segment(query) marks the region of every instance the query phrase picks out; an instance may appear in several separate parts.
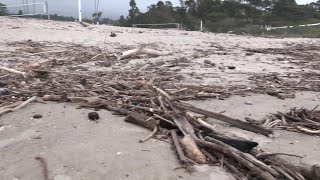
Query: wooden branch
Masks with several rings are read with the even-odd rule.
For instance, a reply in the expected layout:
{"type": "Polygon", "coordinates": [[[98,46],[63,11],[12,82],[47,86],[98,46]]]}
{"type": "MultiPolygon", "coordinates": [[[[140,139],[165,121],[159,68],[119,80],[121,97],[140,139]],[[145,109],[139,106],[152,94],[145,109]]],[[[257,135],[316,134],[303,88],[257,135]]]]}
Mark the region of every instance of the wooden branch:
{"type": "Polygon", "coordinates": [[[22,75],[24,77],[28,76],[27,75],[27,73],[26,72],[22,72],[14,69],[4,67],[0,67],[0,70],[2,70],[10,72],[15,74],[22,75]]]}
{"type": "Polygon", "coordinates": [[[16,111],[24,107],[30,103],[36,100],[36,98],[38,97],[34,96],[29,99],[25,101],[13,108],[6,108],[1,110],[0,112],[0,116],[2,116],[2,115],[7,113],[16,111]]]}
{"type": "Polygon", "coordinates": [[[155,90],[161,94],[169,100],[170,100],[170,101],[174,99],[171,97],[171,96],[161,89],[156,87],[157,86],[152,86],[155,90]]]}
{"type": "Polygon", "coordinates": [[[138,141],[141,143],[146,142],[147,141],[153,137],[154,137],[158,130],[158,127],[156,126],[150,135],[149,135],[145,138],[141,140],[138,141]]]}
{"type": "Polygon", "coordinates": [[[248,169],[252,171],[263,180],[275,180],[277,179],[270,174],[270,173],[263,170],[253,164],[249,161],[242,157],[238,154],[233,151],[229,148],[227,148],[218,144],[201,140],[199,139],[197,139],[195,140],[198,145],[206,147],[211,149],[225,154],[236,160],[248,169]]]}
{"type": "Polygon", "coordinates": [[[202,152],[201,152],[193,139],[190,135],[186,135],[181,141],[182,146],[183,146],[186,153],[187,157],[199,164],[203,164],[206,163],[206,158],[202,152]]]}
{"type": "Polygon", "coordinates": [[[189,104],[176,102],[171,103],[176,107],[182,109],[200,114],[228,123],[239,128],[250,131],[263,134],[264,135],[270,135],[273,133],[272,131],[259,126],[253,125],[249,123],[241,121],[237,119],[231,118],[222,114],[212,112],[202,109],[195,107],[189,104]]]}
{"type": "Polygon", "coordinates": [[[271,167],[281,174],[282,175],[289,180],[295,180],[295,178],[294,178],[284,171],[284,170],[277,166],[272,165],[271,167]]]}
{"type": "Polygon", "coordinates": [[[201,149],[201,152],[207,157],[209,161],[213,164],[218,162],[219,161],[208,152],[204,149],[201,149]]]}
{"type": "Polygon", "coordinates": [[[214,128],[216,127],[209,124],[201,119],[194,116],[191,112],[188,111],[185,113],[187,117],[188,117],[192,120],[198,123],[202,126],[203,126],[209,129],[214,133],[218,133],[216,128],[214,128]]]}
{"type": "Polygon", "coordinates": [[[279,174],[273,169],[269,167],[269,166],[258,160],[249,154],[243,153],[237,149],[224,143],[224,142],[217,140],[207,136],[207,137],[204,138],[206,141],[218,144],[226,148],[231,150],[235,153],[236,153],[251,163],[263,170],[269,173],[274,176],[278,176],[279,174]]]}
{"type": "Polygon", "coordinates": [[[309,179],[311,180],[316,179],[320,179],[320,166],[318,165],[312,165],[314,166],[306,165],[300,165],[298,166],[294,165],[287,161],[279,157],[275,156],[259,156],[260,154],[264,154],[266,153],[261,150],[256,148],[252,150],[251,149],[250,154],[251,154],[259,159],[263,161],[267,161],[271,163],[275,163],[277,165],[281,165],[285,167],[290,169],[295,175],[296,178],[297,176],[299,180],[309,179]]]}
{"type": "Polygon", "coordinates": [[[172,130],[170,131],[174,146],[178,155],[179,159],[181,162],[182,163],[187,163],[187,160],[185,156],[179,141],[179,138],[175,130],[172,130]]]}

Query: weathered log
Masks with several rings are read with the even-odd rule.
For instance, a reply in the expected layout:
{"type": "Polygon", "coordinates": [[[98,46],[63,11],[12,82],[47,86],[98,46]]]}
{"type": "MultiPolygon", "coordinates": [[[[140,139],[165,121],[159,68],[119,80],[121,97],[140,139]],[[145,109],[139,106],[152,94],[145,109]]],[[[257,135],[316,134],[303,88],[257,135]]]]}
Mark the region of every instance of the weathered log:
{"type": "Polygon", "coordinates": [[[193,127],[192,126],[184,116],[179,115],[175,115],[173,116],[172,117],[172,118],[174,122],[180,130],[185,136],[187,135],[191,135],[193,138],[197,136],[196,135],[193,127]]]}
{"type": "Polygon", "coordinates": [[[179,159],[181,162],[182,163],[187,163],[187,160],[185,156],[181,146],[180,143],[179,138],[175,130],[172,130],[170,131],[174,146],[178,155],[179,159]]]}
{"type": "Polygon", "coordinates": [[[273,133],[272,131],[259,126],[253,125],[249,123],[223,115],[223,114],[216,113],[202,109],[195,107],[189,104],[177,102],[172,102],[172,105],[178,108],[185,110],[190,111],[207,116],[221,121],[226,122],[232,125],[242,129],[254,132],[263,134],[264,135],[270,135],[273,133]]]}
{"type": "Polygon", "coordinates": [[[199,164],[203,164],[206,163],[206,158],[202,152],[201,152],[193,139],[190,135],[186,135],[181,141],[182,146],[183,146],[185,151],[188,158],[194,161],[199,164]]]}
{"type": "Polygon", "coordinates": [[[158,125],[156,120],[145,115],[145,114],[134,112],[129,112],[126,118],[125,119],[126,122],[129,122],[140,126],[148,129],[152,131],[158,126],[156,125],[158,125]]]}
{"type": "Polygon", "coordinates": [[[233,138],[226,136],[210,133],[206,133],[207,136],[213,137],[213,138],[218,140],[231,146],[241,151],[242,152],[247,153],[255,147],[258,146],[258,143],[254,141],[250,141],[245,139],[240,139],[239,137],[235,138],[233,138]]]}

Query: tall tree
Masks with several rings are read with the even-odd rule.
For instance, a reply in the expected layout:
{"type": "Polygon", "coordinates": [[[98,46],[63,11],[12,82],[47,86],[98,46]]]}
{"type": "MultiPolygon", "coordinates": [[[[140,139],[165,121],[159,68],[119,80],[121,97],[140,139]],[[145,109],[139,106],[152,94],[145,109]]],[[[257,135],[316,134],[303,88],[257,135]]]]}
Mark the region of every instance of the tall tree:
{"type": "Polygon", "coordinates": [[[129,8],[129,12],[128,19],[129,23],[134,23],[134,22],[136,18],[140,13],[140,11],[136,4],[135,0],[130,0],[129,4],[131,8],[130,10],[129,8]]]}
{"type": "Polygon", "coordinates": [[[3,16],[7,14],[8,12],[7,13],[7,8],[5,7],[1,7],[2,6],[6,6],[4,4],[0,3],[0,12],[0,16],[3,16]]]}

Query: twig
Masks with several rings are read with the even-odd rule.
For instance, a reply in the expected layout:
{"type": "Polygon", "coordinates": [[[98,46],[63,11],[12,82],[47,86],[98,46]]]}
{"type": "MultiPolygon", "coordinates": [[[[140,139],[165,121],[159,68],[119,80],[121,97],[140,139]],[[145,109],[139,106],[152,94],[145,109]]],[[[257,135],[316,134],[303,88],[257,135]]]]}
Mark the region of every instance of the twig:
{"type": "Polygon", "coordinates": [[[166,115],[168,111],[164,105],[162,98],[162,96],[158,96],[158,99],[160,106],[163,110],[166,115]]]}
{"type": "Polygon", "coordinates": [[[160,116],[156,114],[153,114],[155,117],[166,122],[170,123],[171,125],[176,126],[176,124],[167,119],[160,116]]]}
{"type": "Polygon", "coordinates": [[[301,131],[306,133],[313,134],[320,134],[320,130],[311,130],[307,128],[301,126],[297,126],[296,128],[301,131]]]}
{"type": "Polygon", "coordinates": [[[296,179],[292,177],[287,173],[279,167],[272,165],[271,167],[281,174],[289,180],[294,180],[296,179]]]}
{"type": "Polygon", "coordinates": [[[26,72],[22,72],[14,69],[4,67],[0,67],[0,70],[2,70],[10,72],[16,74],[23,75],[21,76],[26,77],[27,73],[26,72]]]}
{"type": "Polygon", "coordinates": [[[24,107],[28,104],[36,100],[36,98],[38,97],[34,96],[33,97],[23,102],[19,105],[13,108],[9,108],[3,109],[0,111],[0,116],[2,116],[2,115],[7,113],[16,111],[24,107]]]}
{"type": "Polygon", "coordinates": [[[170,100],[170,101],[174,99],[171,97],[171,96],[161,89],[156,87],[157,86],[152,86],[155,90],[164,96],[169,100],[170,100]]]}
{"type": "Polygon", "coordinates": [[[146,142],[147,141],[154,136],[157,132],[158,131],[158,127],[156,126],[150,135],[149,135],[144,139],[138,141],[141,143],[146,142]]]}
{"type": "Polygon", "coordinates": [[[186,116],[190,118],[191,120],[195,121],[201,125],[213,131],[214,132],[218,131],[217,130],[216,128],[215,130],[215,126],[213,126],[207,123],[201,119],[196,117],[190,112],[186,112],[186,116]]]}

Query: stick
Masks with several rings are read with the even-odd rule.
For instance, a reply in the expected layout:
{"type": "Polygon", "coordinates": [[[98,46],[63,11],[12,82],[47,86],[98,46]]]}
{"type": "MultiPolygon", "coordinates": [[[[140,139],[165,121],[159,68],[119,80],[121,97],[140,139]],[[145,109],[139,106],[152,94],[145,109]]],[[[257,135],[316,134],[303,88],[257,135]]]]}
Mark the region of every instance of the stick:
{"type": "Polygon", "coordinates": [[[167,119],[164,118],[156,114],[153,114],[155,117],[168,123],[174,126],[176,126],[176,124],[167,119]]]}
{"type": "Polygon", "coordinates": [[[175,130],[172,130],[170,131],[173,142],[174,145],[180,161],[183,163],[187,163],[187,160],[185,156],[179,141],[178,136],[175,130]]]}
{"type": "Polygon", "coordinates": [[[231,118],[222,114],[211,112],[203,109],[197,108],[189,104],[176,102],[171,103],[178,108],[190,111],[207,116],[221,121],[226,122],[239,128],[250,131],[263,134],[264,135],[271,135],[272,133],[272,131],[259,126],[256,126],[246,122],[240,121],[241,120],[231,118]]]}
{"type": "Polygon", "coordinates": [[[301,131],[306,133],[313,134],[320,134],[320,130],[311,130],[307,128],[301,126],[297,126],[296,128],[301,131]]]}
{"type": "Polygon", "coordinates": [[[158,96],[158,99],[160,106],[163,110],[166,115],[168,111],[167,110],[165,106],[164,105],[162,98],[162,96],[158,96]]]}
{"type": "Polygon", "coordinates": [[[158,127],[156,126],[150,135],[149,135],[144,139],[138,141],[141,143],[146,142],[147,141],[154,136],[157,132],[158,131],[158,127]]]}
{"type": "Polygon", "coordinates": [[[170,101],[174,99],[171,97],[171,96],[161,89],[156,87],[157,86],[152,86],[155,90],[161,94],[169,100],[170,100],[170,101]]]}
{"type": "Polygon", "coordinates": [[[16,74],[23,75],[21,76],[26,77],[27,73],[26,72],[22,72],[14,69],[4,67],[0,67],[0,70],[2,70],[10,72],[16,74]]]}
{"type": "Polygon", "coordinates": [[[263,170],[253,164],[230,149],[214,143],[196,139],[196,143],[200,145],[214,150],[225,154],[231,157],[236,160],[248,169],[252,171],[264,180],[276,180],[270,173],[263,170]]]}
{"type": "Polygon", "coordinates": [[[36,100],[37,96],[33,96],[33,97],[23,102],[19,105],[13,108],[7,108],[0,111],[0,116],[2,116],[2,115],[7,113],[16,111],[24,107],[28,104],[36,100]]]}
{"type": "Polygon", "coordinates": [[[271,167],[281,174],[289,180],[294,180],[296,179],[292,177],[287,173],[279,167],[277,166],[272,165],[271,167]]]}
{"type": "Polygon", "coordinates": [[[274,176],[278,176],[279,174],[273,169],[268,166],[262,162],[256,159],[252,156],[249,154],[243,153],[237,149],[224,143],[224,142],[217,140],[207,136],[207,137],[204,138],[206,141],[214,143],[221,145],[226,148],[231,150],[235,153],[239,155],[251,163],[263,170],[269,173],[274,176]]]}
{"type": "Polygon", "coordinates": [[[192,120],[207,128],[211,130],[212,132],[217,133],[216,131],[217,131],[215,128],[215,126],[213,126],[207,123],[201,119],[200,118],[196,118],[192,113],[187,111],[186,113],[185,113],[187,117],[188,117],[192,120]]]}

